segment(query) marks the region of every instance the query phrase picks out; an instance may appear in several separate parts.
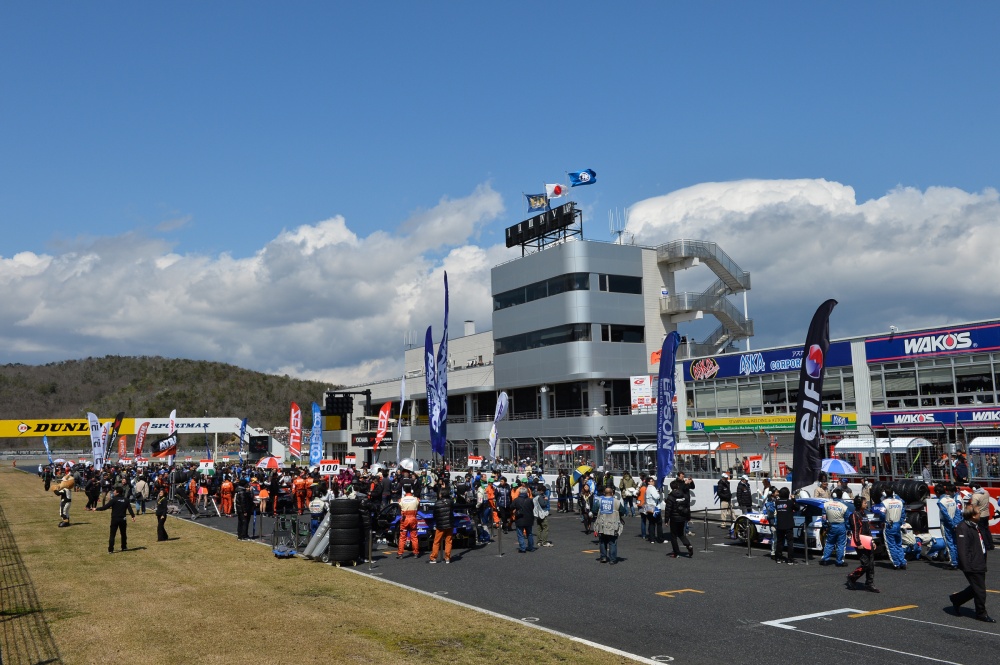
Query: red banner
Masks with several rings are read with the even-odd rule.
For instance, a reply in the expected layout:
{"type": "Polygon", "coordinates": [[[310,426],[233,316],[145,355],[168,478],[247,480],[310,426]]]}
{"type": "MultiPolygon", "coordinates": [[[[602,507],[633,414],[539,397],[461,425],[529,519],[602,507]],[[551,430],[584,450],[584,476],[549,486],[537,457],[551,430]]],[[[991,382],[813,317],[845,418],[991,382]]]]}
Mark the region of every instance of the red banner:
{"type": "Polygon", "coordinates": [[[373,450],[378,450],[378,448],[387,431],[389,423],[389,416],[392,402],[390,401],[382,405],[379,412],[376,438],[373,446],[373,450]]]}
{"type": "Polygon", "coordinates": [[[118,455],[119,459],[123,459],[127,454],[127,439],[126,435],[119,436],[118,445],[118,455]]]}
{"type": "Polygon", "coordinates": [[[302,416],[300,407],[295,402],[291,403],[289,431],[289,452],[291,456],[297,459],[301,459],[302,416]]]}
{"type": "Polygon", "coordinates": [[[149,422],[148,421],[141,424],[136,434],[134,444],[134,455],[137,459],[142,457],[143,448],[147,430],[149,426],[149,422]]]}

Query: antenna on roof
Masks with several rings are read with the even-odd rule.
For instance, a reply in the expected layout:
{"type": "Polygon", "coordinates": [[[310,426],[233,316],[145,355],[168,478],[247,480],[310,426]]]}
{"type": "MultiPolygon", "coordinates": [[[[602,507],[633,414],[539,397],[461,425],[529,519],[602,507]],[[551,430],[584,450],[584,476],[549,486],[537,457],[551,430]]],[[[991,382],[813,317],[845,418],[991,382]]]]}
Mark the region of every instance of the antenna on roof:
{"type": "Polygon", "coordinates": [[[625,228],[627,224],[627,208],[625,211],[625,215],[626,219],[624,219],[617,208],[613,211],[609,211],[609,228],[611,235],[616,237],[615,245],[616,244],[622,245],[622,237],[625,232],[625,228]]]}

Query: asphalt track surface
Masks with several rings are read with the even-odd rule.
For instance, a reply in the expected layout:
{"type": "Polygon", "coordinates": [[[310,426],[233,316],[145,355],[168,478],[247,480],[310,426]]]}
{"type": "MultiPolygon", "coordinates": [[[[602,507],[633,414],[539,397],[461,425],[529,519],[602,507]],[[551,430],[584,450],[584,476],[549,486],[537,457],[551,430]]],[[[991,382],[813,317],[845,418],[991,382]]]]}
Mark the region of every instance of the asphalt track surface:
{"type": "MultiPolygon", "coordinates": [[[[910,561],[906,571],[895,571],[883,560],[876,563],[875,583],[881,594],[846,589],[845,576],[857,560],[848,556],[846,568],[819,566],[816,557],[807,565],[798,549],[796,565],[775,564],[764,547],[756,547],[748,559],[746,547],[729,540],[725,529],[695,522],[694,557],[669,558],[670,544],[648,544],[638,537],[639,519],[626,518],[626,532],[619,538],[619,565],[600,564],[597,540],[584,532],[577,516],[552,513],[549,534],[555,546],[520,554],[513,534],[504,534],[501,544],[454,550],[451,565],[429,565],[428,552],[396,560],[394,549],[376,552],[372,566],[361,564],[351,571],[453,600],[534,625],[623,651],[649,662],[703,663],[814,662],[908,664],[933,662],[967,664],[993,662],[1000,649],[1000,625],[975,621],[971,602],[956,617],[947,596],[967,586],[963,574],[930,561],[910,561]]],[[[995,572],[987,574],[987,609],[1000,617],[1000,564],[993,563],[995,572]]],[[[235,518],[198,519],[198,523],[235,533],[235,518]]],[[[320,563],[301,561],[323,574],[327,567],[320,563]]],[[[264,534],[270,534],[271,520],[265,517],[264,534]]]]}

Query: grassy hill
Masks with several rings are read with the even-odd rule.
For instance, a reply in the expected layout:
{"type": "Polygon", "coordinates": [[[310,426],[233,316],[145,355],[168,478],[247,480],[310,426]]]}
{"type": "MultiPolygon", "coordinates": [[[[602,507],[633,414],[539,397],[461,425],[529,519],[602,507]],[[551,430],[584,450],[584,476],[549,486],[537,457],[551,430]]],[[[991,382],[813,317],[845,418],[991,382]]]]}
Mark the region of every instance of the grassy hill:
{"type": "MultiPolygon", "coordinates": [[[[216,362],[150,357],[107,356],[32,366],[16,364],[0,365],[0,419],[74,418],[85,417],[87,410],[107,419],[122,410],[130,417],[167,417],[174,408],[180,417],[200,416],[249,418],[251,426],[265,429],[287,425],[290,402],[296,402],[303,408],[304,424],[310,424],[309,406],[312,401],[321,402],[323,391],[335,386],[256,372],[216,362]]],[[[0,445],[13,444],[15,440],[0,440],[0,445]]]]}

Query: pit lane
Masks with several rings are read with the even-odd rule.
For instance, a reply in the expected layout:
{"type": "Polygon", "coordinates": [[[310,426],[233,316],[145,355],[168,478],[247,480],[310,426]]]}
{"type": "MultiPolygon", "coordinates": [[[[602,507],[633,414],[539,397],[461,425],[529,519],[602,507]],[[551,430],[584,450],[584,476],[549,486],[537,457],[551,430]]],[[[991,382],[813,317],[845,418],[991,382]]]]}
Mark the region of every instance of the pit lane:
{"type": "MultiPolygon", "coordinates": [[[[395,550],[377,550],[374,562],[349,569],[353,572],[480,609],[500,616],[604,646],[652,662],[702,663],[739,662],[779,659],[785,662],[808,662],[835,657],[838,663],[926,663],[930,661],[969,664],[983,662],[983,655],[1000,647],[1000,628],[973,620],[971,603],[960,617],[953,615],[947,594],[965,587],[965,576],[934,563],[914,560],[903,573],[878,562],[875,581],[882,594],[846,590],[843,581],[856,560],[848,556],[848,568],[821,567],[813,557],[808,565],[778,565],[769,559],[767,549],[757,546],[747,558],[747,548],[728,540],[726,530],[695,522],[694,558],[669,559],[670,544],[649,544],[638,538],[639,520],[626,518],[626,532],[619,540],[620,565],[599,564],[597,540],[583,532],[578,518],[569,514],[550,515],[550,536],[555,546],[519,555],[513,534],[504,535],[501,542],[472,549],[455,548],[451,564],[428,565],[428,554],[395,560],[395,550]]],[[[236,519],[211,517],[196,522],[235,533],[236,519]]],[[[990,593],[987,603],[994,616],[1000,614],[1000,594],[990,593]]],[[[330,574],[329,568],[318,562],[304,561],[289,564],[315,566],[317,574],[330,574]]],[[[988,573],[986,587],[997,590],[1000,586],[988,573]]],[[[264,534],[270,533],[271,518],[264,518],[264,534]]]]}

